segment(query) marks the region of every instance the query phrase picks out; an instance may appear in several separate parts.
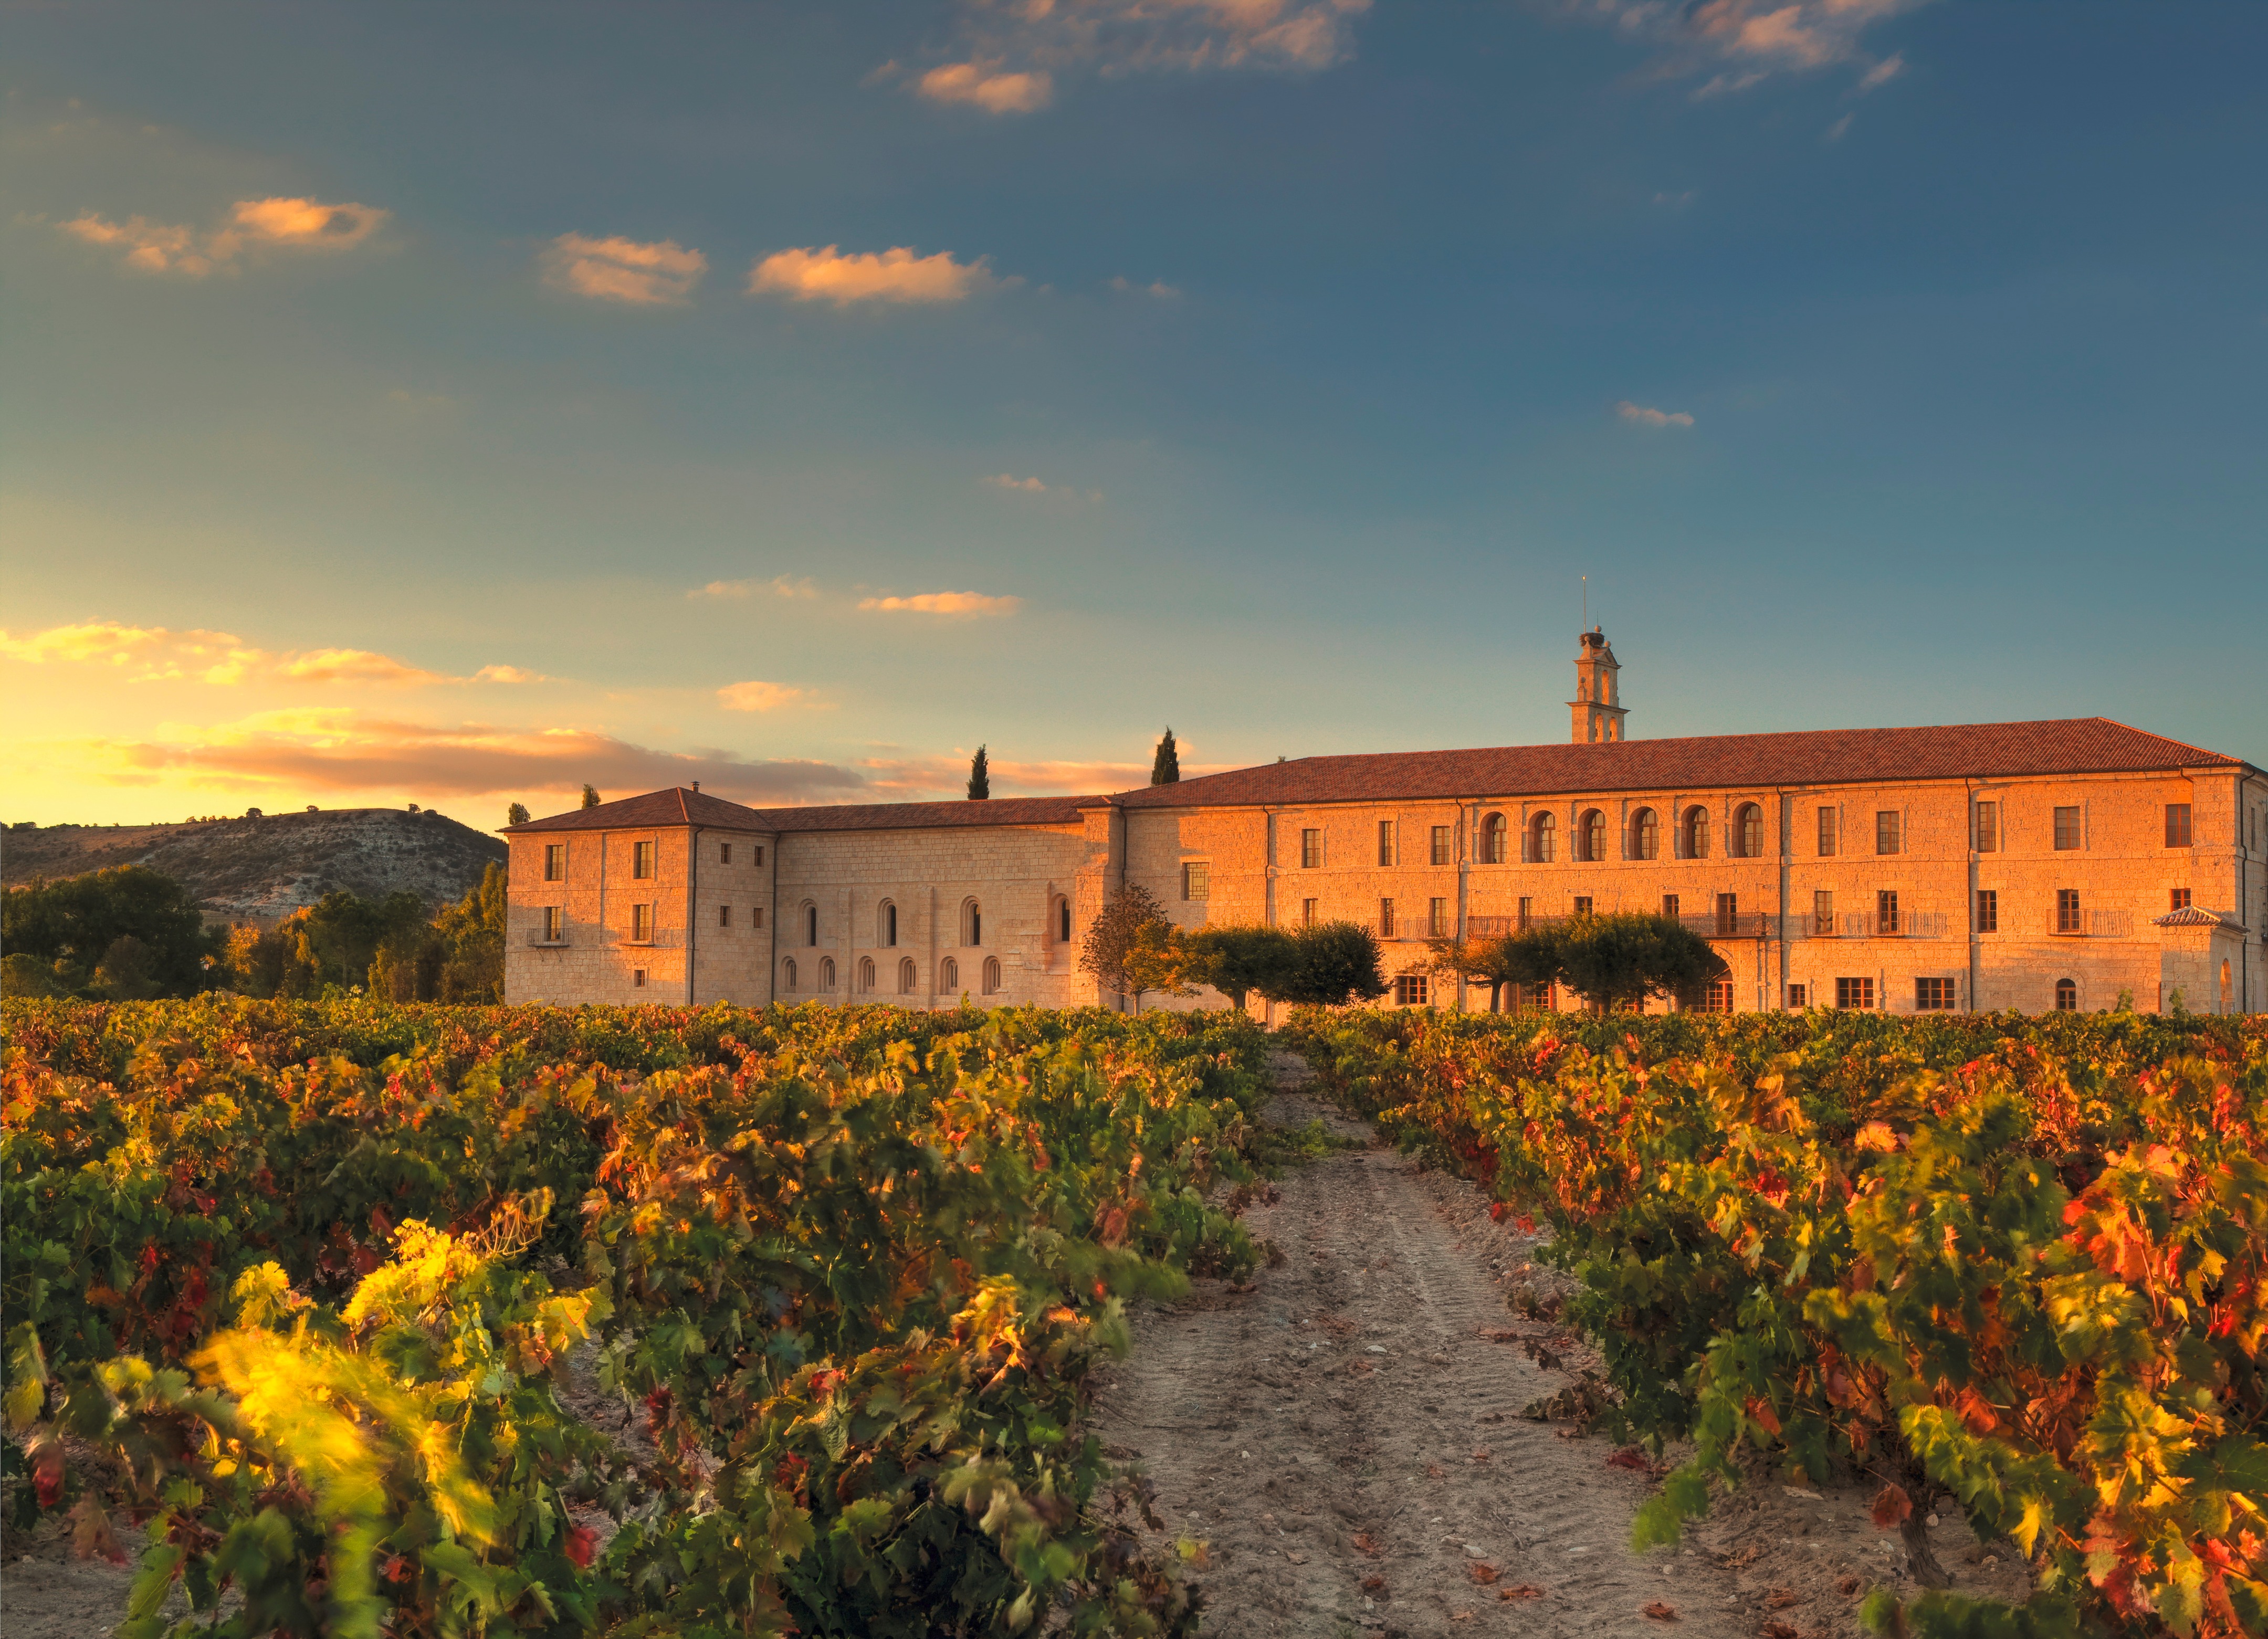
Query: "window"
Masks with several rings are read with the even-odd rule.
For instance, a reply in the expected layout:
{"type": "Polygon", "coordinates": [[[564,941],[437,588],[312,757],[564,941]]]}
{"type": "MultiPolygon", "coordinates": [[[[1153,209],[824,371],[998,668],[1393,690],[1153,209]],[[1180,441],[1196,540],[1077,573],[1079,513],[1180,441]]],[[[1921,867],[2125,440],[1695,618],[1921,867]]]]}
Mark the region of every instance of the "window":
{"type": "Polygon", "coordinates": [[[655,842],[645,841],[636,842],[633,846],[632,876],[634,879],[650,879],[655,876],[655,842]]]}
{"type": "Polygon", "coordinates": [[[1556,992],[1550,983],[1531,984],[1515,984],[1513,988],[1515,1010],[1556,1011],[1556,992]]]}
{"type": "Polygon", "coordinates": [[[1997,801],[1980,801],[1975,805],[1975,846],[1978,852],[1999,852],[1999,805],[1997,801]]]}
{"type": "Polygon", "coordinates": [[[1311,928],[1316,925],[1317,920],[1318,900],[1312,898],[1302,900],[1301,926],[1311,928]]]}
{"type": "Polygon", "coordinates": [[[1896,810],[1877,811],[1876,819],[1876,852],[1878,856],[1895,855],[1902,853],[1902,812],[1896,810]]]}
{"type": "Polygon", "coordinates": [[[2186,887],[2171,888],[2169,895],[2170,900],[2169,910],[2177,911],[2189,908],[2191,904],[2191,890],[2186,887]]]}
{"type": "Polygon", "coordinates": [[[563,907],[553,906],[542,908],[541,939],[547,943],[562,943],[565,938],[564,913],[563,907]]]}
{"type": "Polygon", "coordinates": [[[917,970],[914,959],[910,957],[902,958],[898,966],[898,990],[901,995],[912,995],[917,988],[917,970]]]}
{"type": "Polygon", "coordinates": [[[817,907],[807,904],[805,908],[806,925],[806,944],[807,947],[816,947],[819,943],[819,915],[817,907]]]}
{"type": "Polygon", "coordinates": [[[1658,823],[1654,811],[1648,807],[1641,807],[1633,814],[1631,824],[1631,858],[1651,861],[1658,856],[1658,823]]]}
{"type": "Polygon", "coordinates": [[[756,846],[754,850],[754,864],[760,867],[764,864],[764,849],[761,846],[756,846]]]}
{"type": "Polygon", "coordinates": [[[1184,863],[1182,869],[1182,897],[1184,900],[1202,902],[1209,899],[1209,861],[1190,861],[1184,863]]]}
{"type": "Polygon", "coordinates": [[[1833,937],[1837,931],[1834,906],[1834,893],[1830,890],[1815,890],[1812,923],[1813,937],[1833,937]]]}
{"type": "Polygon", "coordinates": [[[874,990],[876,982],[876,969],[873,960],[870,958],[861,958],[858,970],[858,988],[860,994],[870,994],[874,990]]]}
{"type": "Polygon", "coordinates": [[[732,925],[732,910],[730,906],[720,904],[718,908],[718,927],[728,928],[732,925]]]}
{"type": "Polygon", "coordinates": [[[1681,896],[1673,893],[1662,895],[1660,915],[1672,920],[1679,918],[1681,912],[1681,896]]]}
{"type": "Polygon", "coordinates": [[[1379,866],[1390,867],[1398,864],[1397,823],[1392,820],[1380,820],[1378,824],[1378,862],[1379,866]]]}
{"type": "Polygon", "coordinates": [[[1523,896],[1518,900],[1516,924],[1519,931],[1526,931],[1530,925],[1532,912],[1532,897],[1523,896]]]}
{"type": "Polygon", "coordinates": [[[1732,937],[1736,934],[1738,922],[1737,897],[1736,893],[1719,893],[1716,897],[1716,930],[1719,937],[1732,937]]]}
{"type": "Polygon", "coordinates": [[[733,862],[733,843],[724,842],[719,845],[719,864],[729,866],[733,862]]]}
{"type": "Polygon", "coordinates": [[[2075,850],[2081,847],[2082,825],[2081,808],[2076,805],[2055,807],[2054,811],[2053,847],[2059,851],[2075,850]]]}
{"type": "Polygon", "coordinates": [[[898,910],[894,901],[884,900],[878,910],[878,942],[883,948],[895,948],[898,944],[898,910]]]}
{"type": "Polygon", "coordinates": [[[796,962],[791,958],[784,960],[783,964],[783,989],[790,990],[795,989],[798,985],[798,973],[796,962]]]}
{"type": "Polygon", "coordinates": [[[1322,862],[1322,831],[1319,828],[1306,828],[1300,832],[1300,866],[1306,869],[1320,868],[1322,862]]]}
{"type": "Polygon", "coordinates": [[[1917,977],[1916,981],[1916,1011],[1952,1011],[1955,1006],[1955,994],[1956,982],[1950,977],[1917,977]]]}
{"type": "Polygon", "coordinates": [[[977,900],[971,900],[964,902],[961,915],[961,943],[966,946],[980,946],[983,943],[983,924],[981,905],[977,900]]]}
{"type": "Polygon", "coordinates": [[[1602,811],[1594,809],[1586,812],[1581,818],[1578,833],[1579,858],[1587,862],[1598,862],[1607,857],[1607,821],[1602,811]]]}
{"type": "Polygon", "coordinates": [[[1446,897],[1433,897],[1429,899],[1428,921],[1428,933],[1430,937],[1441,938],[1449,937],[1451,930],[1448,901],[1446,897]]]}
{"type": "Polygon", "coordinates": [[[1687,810],[1681,826],[1681,856],[1690,858],[1706,858],[1709,851],[1709,823],[1705,809],[1697,805],[1687,810]]]}
{"type": "Polygon", "coordinates": [[[2184,803],[2165,805],[2165,847],[2188,847],[2191,845],[2191,805],[2184,803]]]}
{"type": "Polygon", "coordinates": [[[636,904],[631,907],[632,915],[630,939],[634,943],[652,943],[655,930],[654,906],[651,904],[636,904]]]}
{"type": "Polygon", "coordinates": [[[2059,934],[2080,934],[2082,930],[2080,897],[2078,890],[2060,889],[2057,891],[2056,932],[2059,934]]]}
{"type": "Polygon", "coordinates": [[[552,882],[564,880],[566,848],[564,844],[549,844],[544,847],[542,880],[552,882]]]}
{"type": "Polygon", "coordinates": [[[1900,933],[1898,894],[1896,891],[1878,891],[1877,899],[1876,930],[1878,934],[1889,935],[1900,933]]]}
{"type": "MultiPolygon", "coordinates": [[[[1436,867],[1453,864],[1453,827],[1447,825],[1435,825],[1431,827],[1431,864],[1436,867]]],[[[1488,835],[1492,826],[1496,839],[1494,845],[1498,851],[1497,857],[1490,859],[1488,863],[1501,863],[1503,818],[1499,815],[1490,815],[1484,826],[1484,837],[1488,835]]]]}
{"type": "Polygon", "coordinates": [[[2076,1011],[2078,1004],[2078,995],[2075,981],[2069,978],[2058,979],[2054,987],[2054,1005],[2057,1011],[2076,1011]]]}
{"type": "Polygon", "coordinates": [[[959,989],[959,977],[956,959],[947,957],[941,961],[939,971],[939,987],[941,991],[949,996],[959,989]]]}
{"type": "Polygon", "coordinates": [[[1556,856],[1556,816],[1548,810],[1535,813],[1529,825],[1528,858],[1530,863],[1550,863],[1556,856]]]}
{"type": "Polygon", "coordinates": [[[1839,977],[1836,980],[1837,1008],[1847,1010],[1869,1010],[1874,1006],[1874,980],[1870,976],[1839,977]]]}
{"type": "Polygon", "coordinates": [[[836,973],[834,959],[830,957],[821,960],[818,974],[818,988],[821,992],[832,993],[836,988],[836,973]]]}
{"type": "Polygon", "coordinates": [[[1395,900],[1389,897],[1381,897],[1380,900],[1379,924],[1379,933],[1381,937],[1391,938],[1395,936],[1395,900]]]}
{"type": "Polygon", "coordinates": [[[1593,914],[1593,899],[1589,896],[1574,896],[1572,903],[1573,907],[1572,913],[1577,917],[1587,916],[1593,914]]]}
{"type": "Polygon", "coordinates": [[[983,994],[989,996],[999,994],[1003,988],[1002,967],[998,958],[986,958],[982,973],[983,994]]]}
{"type": "Polygon", "coordinates": [[[751,908],[751,926],[755,929],[762,929],[764,924],[764,908],[761,905],[751,908]]]}
{"type": "Polygon", "coordinates": [[[1394,983],[1394,999],[1397,1005],[1425,1005],[1428,1001],[1428,976],[1422,974],[1396,974],[1394,983]]]}
{"type": "Polygon", "coordinates": [[[1789,1010],[1800,1011],[1808,1006],[1808,987],[1802,983],[1790,983],[1786,988],[1786,1005],[1789,1010]]]}
{"type": "Polygon", "coordinates": [[[1762,857],[1764,851],[1763,812],[1760,805],[1752,803],[1742,805],[1736,812],[1733,836],[1735,856],[1747,858],[1762,857]]]}
{"type": "Polygon", "coordinates": [[[1057,902],[1057,936],[1060,942],[1069,944],[1072,936],[1071,908],[1068,898],[1059,898],[1057,902]]]}
{"type": "Polygon", "coordinates": [[[1823,806],[1817,810],[1817,853],[1821,857],[1834,856],[1839,852],[1839,807],[1823,806]]]}
{"type": "Polygon", "coordinates": [[[1976,894],[1975,931],[1978,933],[1997,932],[1997,890],[1978,890],[1976,894]]]}
{"type": "Polygon", "coordinates": [[[1734,1010],[1734,984],[1728,978],[1710,981],[1705,996],[1703,1011],[1712,1013],[1730,1014],[1734,1010]]]}
{"type": "Polygon", "coordinates": [[[634,988],[644,988],[647,981],[647,970],[641,968],[633,970],[632,981],[634,988]]]}

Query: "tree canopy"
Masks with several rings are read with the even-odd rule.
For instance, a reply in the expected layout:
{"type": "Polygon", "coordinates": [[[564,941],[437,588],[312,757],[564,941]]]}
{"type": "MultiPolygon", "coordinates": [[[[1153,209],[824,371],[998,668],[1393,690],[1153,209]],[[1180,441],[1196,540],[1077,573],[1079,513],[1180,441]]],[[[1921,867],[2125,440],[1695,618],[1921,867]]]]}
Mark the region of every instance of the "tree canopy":
{"type": "Polygon", "coordinates": [[[514,802],[508,805],[507,819],[507,826],[516,826],[528,823],[530,819],[530,812],[524,804],[514,802]]]}
{"type": "Polygon", "coordinates": [[[1155,750],[1150,783],[1153,785],[1178,783],[1181,777],[1178,759],[1178,749],[1174,733],[1169,724],[1155,750]]]}
{"type": "Polygon", "coordinates": [[[1240,1011],[1251,993],[1268,995],[1285,982],[1296,962],[1297,951],[1290,933],[1280,928],[1258,924],[1206,926],[1186,936],[1198,981],[1219,990],[1240,1011]]]}
{"type": "Polygon", "coordinates": [[[1134,997],[1138,1009],[1141,990],[1158,987],[1140,981],[1158,977],[1154,958],[1171,926],[1153,897],[1140,884],[1127,884],[1108,894],[1101,912],[1090,925],[1082,945],[1079,966],[1108,991],[1134,997]],[[1151,949],[1146,954],[1142,948],[1146,938],[1151,949]]]}
{"type": "MultiPolygon", "coordinates": [[[[143,865],[126,865],[31,886],[0,896],[0,941],[11,956],[22,956],[45,969],[55,992],[125,1000],[191,994],[210,983],[208,966],[220,942],[205,926],[202,913],[177,880],[143,865]]],[[[36,995],[30,966],[18,963],[10,967],[10,984],[36,995]]]]}
{"type": "Polygon", "coordinates": [[[591,809],[600,805],[600,797],[594,787],[586,783],[582,787],[580,807],[584,809],[591,809]]]}
{"type": "Polygon", "coordinates": [[[1675,999],[1682,1006],[1697,1003],[1709,981],[1727,976],[1731,968],[1705,938],[1684,927],[1677,919],[1648,913],[1625,912],[1580,917],[1559,929],[1560,971],[1565,982],[1600,1012],[1625,1005],[1641,1005],[1649,998],[1675,999]]]}
{"type": "Polygon", "coordinates": [[[1434,971],[1460,975],[1470,982],[1488,984],[1491,991],[1490,1011],[1503,1012],[1503,991],[1506,986],[1539,986],[1559,982],[1563,971],[1560,930],[1539,923],[1511,934],[1493,937],[1435,943],[1434,971]]]}
{"type": "Polygon", "coordinates": [[[1288,969],[1266,986],[1257,987],[1268,999],[1288,1003],[1333,1006],[1375,999],[1387,991],[1377,940],[1368,929],[1351,922],[1329,922],[1290,930],[1291,960],[1288,969]]]}

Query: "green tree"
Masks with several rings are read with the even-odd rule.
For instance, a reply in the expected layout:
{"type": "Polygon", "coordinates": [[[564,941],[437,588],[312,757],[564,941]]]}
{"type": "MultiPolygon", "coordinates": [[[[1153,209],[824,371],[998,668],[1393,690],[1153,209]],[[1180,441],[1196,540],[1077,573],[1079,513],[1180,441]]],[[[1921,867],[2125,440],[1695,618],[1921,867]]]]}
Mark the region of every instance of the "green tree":
{"type": "Polygon", "coordinates": [[[105,986],[114,983],[134,996],[186,995],[207,987],[219,941],[205,926],[202,913],[179,882],[145,866],[127,865],[32,886],[8,893],[0,903],[0,941],[11,954],[24,954],[47,965],[59,988],[76,994],[109,994],[105,986]]]}
{"type": "Polygon", "coordinates": [[[1291,934],[1292,954],[1290,969],[1261,993],[1270,1000],[1294,1004],[1335,1006],[1378,998],[1387,991],[1377,940],[1368,929],[1351,922],[1329,922],[1294,930],[1291,934]]]}
{"type": "Polygon", "coordinates": [[[524,804],[514,802],[508,805],[507,819],[507,826],[518,826],[528,823],[531,816],[529,811],[524,804]]]}
{"type": "Polygon", "coordinates": [[[988,800],[990,796],[989,768],[986,746],[981,744],[973,756],[966,795],[968,800],[988,800]]]}
{"type": "Polygon", "coordinates": [[[582,787],[580,807],[584,809],[591,809],[600,805],[600,797],[593,785],[586,783],[582,787]]]}
{"type": "Polygon", "coordinates": [[[11,952],[0,960],[0,996],[15,997],[56,998],[69,994],[57,979],[52,965],[25,952],[11,952]]]}
{"type": "Polygon", "coordinates": [[[1248,996],[1256,990],[1265,996],[1290,973],[1295,962],[1295,947],[1290,934],[1283,929],[1258,924],[1207,926],[1188,934],[1187,943],[1195,962],[1193,972],[1197,980],[1220,991],[1239,1011],[1245,1008],[1248,996]]]}
{"type": "Polygon", "coordinates": [[[1152,945],[1161,937],[1153,930],[1170,925],[1153,897],[1139,884],[1128,884],[1110,894],[1085,936],[1079,960],[1079,968],[1094,977],[1106,991],[1134,997],[1138,1011],[1139,989],[1137,979],[1152,976],[1142,969],[1145,958],[1137,953],[1146,932],[1152,945]]]}
{"type": "Polygon", "coordinates": [[[1194,996],[1202,981],[1204,963],[1194,952],[1182,930],[1161,919],[1140,927],[1123,964],[1138,1014],[1142,995],[1148,991],[1180,996],[1194,996]]]}
{"type": "Polygon", "coordinates": [[[430,916],[423,899],[405,889],[375,900],[342,891],[328,894],[306,914],[304,930],[307,947],[314,958],[320,984],[345,989],[371,983],[371,969],[382,946],[389,947],[390,960],[398,966],[411,959],[421,946],[430,916]]]}
{"type": "Polygon", "coordinates": [[[431,945],[435,954],[429,980],[421,992],[421,999],[471,1003],[499,1003],[503,1001],[504,948],[508,908],[508,878],[504,865],[492,862],[487,866],[481,883],[455,905],[445,908],[434,921],[431,945]]]}
{"type": "Polygon", "coordinates": [[[1558,982],[1563,970],[1558,929],[1543,924],[1534,924],[1517,932],[1495,937],[1434,943],[1433,969],[1491,987],[1490,1011],[1503,1012],[1503,992],[1506,987],[1539,986],[1558,982]]]}
{"type": "Polygon", "coordinates": [[[1156,748],[1149,783],[1153,785],[1178,783],[1180,778],[1177,743],[1169,724],[1156,748]]]}
{"type": "Polygon", "coordinates": [[[1558,930],[1560,972],[1565,982],[1600,1013],[1619,1006],[1638,1006],[1650,997],[1674,998],[1683,1006],[1697,1002],[1709,981],[1727,976],[1731,968],[1705,939],[1675,919],[1649,913],[1628,912],[1580,917],[1558,930]]]}

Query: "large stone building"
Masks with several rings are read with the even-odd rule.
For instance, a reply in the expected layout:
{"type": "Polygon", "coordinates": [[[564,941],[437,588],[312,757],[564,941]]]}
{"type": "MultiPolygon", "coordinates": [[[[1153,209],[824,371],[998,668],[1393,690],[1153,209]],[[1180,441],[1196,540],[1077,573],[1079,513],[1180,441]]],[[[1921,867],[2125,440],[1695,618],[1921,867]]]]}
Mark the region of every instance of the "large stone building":
{"type": "Polygon", "coordinates": [[[514,1003],[887,1001],[906,1005],[1113,1003],[1076,964],[1080,938],[1109,893],[1130,881],[1145,886],[1179,924],[1355,920],[1377,930],[1395,982],[1388,1004],[1487,1005],[1487,994],[1426,974],[1430,938],[1509,931],[1530,919],[1635,908],[1678,915],[1714,942],[1734,974],[1709,999],[1721,1010],[1839,1005],[1897,1011],[2171,1006],[2176,991],[2192,1011],[2262,1011],[2268,996],[2268,775],[2251,764],[2101,719],[1629,740],[1612,649],[1597,629],[1583,635],[1569,745],[1305,758],[1102,796],[758,810],[681,788],[512,827],[506,995],[514,1003]]]}

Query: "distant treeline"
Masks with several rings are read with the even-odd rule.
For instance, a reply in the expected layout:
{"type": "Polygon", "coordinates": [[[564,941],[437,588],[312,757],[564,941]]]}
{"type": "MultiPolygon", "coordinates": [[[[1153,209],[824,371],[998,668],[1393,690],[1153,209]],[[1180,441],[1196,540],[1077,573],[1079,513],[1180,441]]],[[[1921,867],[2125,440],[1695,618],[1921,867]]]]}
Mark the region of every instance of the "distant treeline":
{"type": "Polygon", "coordinates": [[[22,996],[137,1001],[224,989],[261,998],[310,999],[361,990],[394,1001],[501,1002],[508,878],[502,865],[490,864],[477,888],[435,915],[414,893],[400,892],[375,900],[337,891],[263,931],[247,926],[229,931],[210,929],[179,881],[146,867],[129,864],[8,892],[0,913],[0,993],[22,996]]]}

